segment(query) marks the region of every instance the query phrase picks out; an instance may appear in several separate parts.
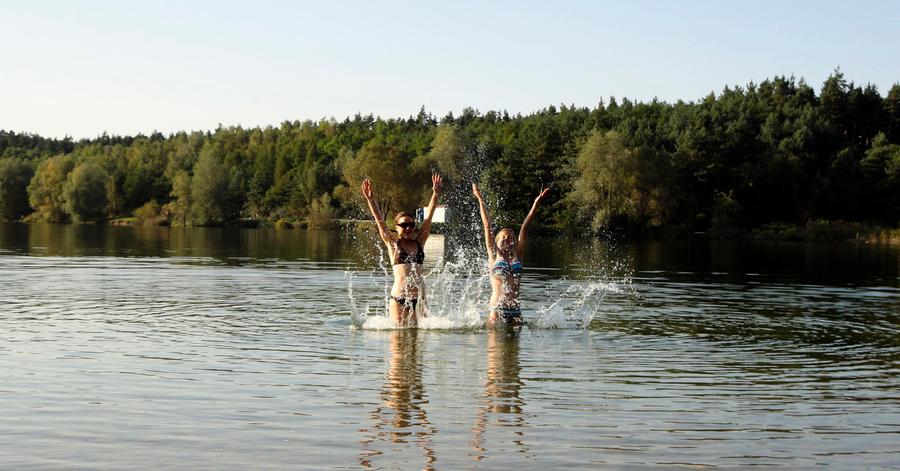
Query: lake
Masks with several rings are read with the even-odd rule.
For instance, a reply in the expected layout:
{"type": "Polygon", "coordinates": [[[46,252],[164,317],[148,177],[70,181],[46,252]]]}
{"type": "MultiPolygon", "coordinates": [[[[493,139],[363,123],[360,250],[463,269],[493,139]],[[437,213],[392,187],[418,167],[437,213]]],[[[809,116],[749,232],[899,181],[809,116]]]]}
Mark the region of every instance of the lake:
{"type": "Polygon", "coordinates": [[[524,315],[530,326],[517,330],[488,330],[481,325],[489,289],[477,241],[456,241],[436,234],[425,249],[431,314],[419,329],[393,329],[384,317],[390,270],[371,234],[352,230],[326,231],[0,224],[0,337],[0,469],[600,469],[781,467],[785,468],[892,469],[900,468],[900,248],[887,246],[693,240],[607,244],[599,240],[536,236],[529,244],[522,287],[524,315]]]}

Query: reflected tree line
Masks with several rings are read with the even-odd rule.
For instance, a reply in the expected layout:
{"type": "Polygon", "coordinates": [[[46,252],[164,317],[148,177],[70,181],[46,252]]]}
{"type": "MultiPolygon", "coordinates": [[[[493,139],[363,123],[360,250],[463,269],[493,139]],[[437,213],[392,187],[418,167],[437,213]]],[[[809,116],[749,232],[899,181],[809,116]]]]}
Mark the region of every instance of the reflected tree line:
{"type": "Polygon", "coordinates": [[[16,224],[0,224],[0,248],[10,254],[65,256],[164,257],[197,257],[200,264],[214,262],[229,265],[243,265],[265,263],[273,266],[279,263],[315,263],[340,261],[348,266],[370,266],[377,253],[353,240],[354,234],[335,231],[282,231],[246,229],[238,230],[202,227],[179,230],[157,227],[121,227],[102,225],[16,224]]]}
{"type": "Polygon", "coordinates": [[[729,87],[695,102],[637,102],[626,99],[602,101],[595,107],[551,106],[527,115],[467,108],[459,115],[434,116],[424,110],[406,119],[382,119],[368,114],[340,120],[295,121],[264,128],[220,127],[214,131],[101,137],[76,141],[0,130],[0,219],[87,223],[131,215],[149,224],[222,225],[248,219],[266,224],[303,219],[318,226],[338,218],[362,217],[358,185],[365,176],[374,180],[384,213],[415,208],[427,199],[431,171],[446,176],[448,200],[465,205],[467,184],[477,180],[485,190],[500,222],[517,220],[543,185],[555,187],[538,218],[546,227],[674,234],[708,230],[725,236],[776,223],[800,225],[823,221],[846,221],[896,227],[900,221],[900,84],[895,84],[883,97],[873,85],[857,86],[837,70],[816,90],[801,79],[778,77],[740,87],[729,87]]]}

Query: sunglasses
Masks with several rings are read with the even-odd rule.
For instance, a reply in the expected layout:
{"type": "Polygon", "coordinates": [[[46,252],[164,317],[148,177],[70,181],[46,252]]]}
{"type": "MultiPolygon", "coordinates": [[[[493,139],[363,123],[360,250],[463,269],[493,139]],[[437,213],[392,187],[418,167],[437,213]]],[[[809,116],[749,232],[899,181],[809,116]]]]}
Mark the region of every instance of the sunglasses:
{"type": "Polygon", "coordinates": [[[408,228],[412,228],[416,227],[416,223],[414,222],[404,222],[402,223],[398,223],[397,226],[405,229],[408,228]]]}

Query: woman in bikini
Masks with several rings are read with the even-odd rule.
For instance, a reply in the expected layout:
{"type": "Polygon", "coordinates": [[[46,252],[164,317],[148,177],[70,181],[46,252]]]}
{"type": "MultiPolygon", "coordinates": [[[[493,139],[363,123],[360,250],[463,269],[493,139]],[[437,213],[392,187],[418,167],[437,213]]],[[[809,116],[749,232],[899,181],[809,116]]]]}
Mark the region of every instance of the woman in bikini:
{"type": "Polygon", "coordinates": [[[442,187],[442,178],[438,175],[432,175],[433,192],[421,228],[416,232],[416,220],[411,214],[404,212],[399,213],[393,218],[397,233],[388,232],[382,213],[374,198],[370,180],[366,178],[362,184],[362,192],[378,228],[381,239],[387,247],[392,264],[394,280],[390,295],[389,308],[391,319],[399,325],[409,325],[413,326],[417,324],[417,314],[426,317],[424,306],[425,294],[423,278],[424,245],[430,234],[431,222],[442,187]]]}
{"type": "Polygon", "coordinates": [[[535,199],[532,207],[521,226],[517,238],[512,228],[504,227],[494,236],[491,231],[491,225],[482,196],[476,184],[472,184],[473,193],[479,204],[480,211],[488,257],[488,263],[491,274],[492,295],[490,301],[490,313],[488,319],[488,326],[492,326],[501,319],[510,325],[523,325],[519,298],[519,290],[528,228],[541,202],[549,192],[549,188],[543,189],[535,199]]]}

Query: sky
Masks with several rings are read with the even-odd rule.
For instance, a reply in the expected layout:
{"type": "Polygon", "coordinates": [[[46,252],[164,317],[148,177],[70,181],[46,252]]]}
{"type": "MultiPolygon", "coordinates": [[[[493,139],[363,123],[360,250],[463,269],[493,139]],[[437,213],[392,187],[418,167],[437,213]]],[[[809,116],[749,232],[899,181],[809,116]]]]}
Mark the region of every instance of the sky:
{"type": "Polygon", "coordinates": [[[359,113],[391,118],[415,116],[421,107],[438,117],[467,108],[528,113],[559,104],[593,107],[612,96],[636,100],[693,101],[729,86],[744,85],[782,75],[803,78],[817,90],[837,66],[849,82],[875,85],[883,96],[900,78],[900,1],[608,1],[294,1],[39,1],[0,0],[0,129],[57,137],[92,138],[104,133],[126,135],[213,129],[219,126],[276,126],[286,120],[344,119],[359,113]]]}

